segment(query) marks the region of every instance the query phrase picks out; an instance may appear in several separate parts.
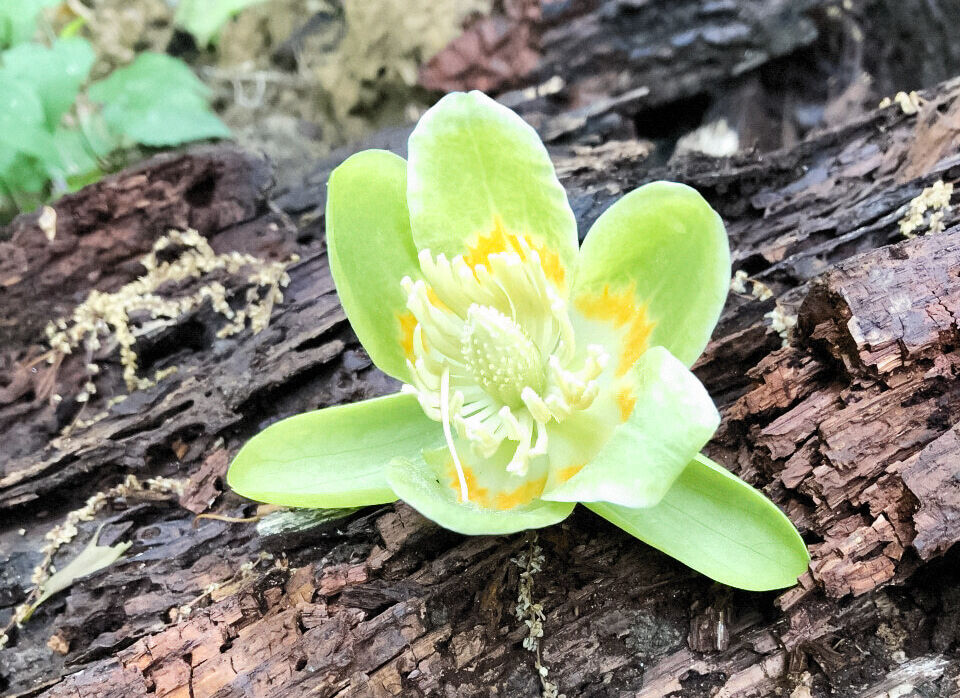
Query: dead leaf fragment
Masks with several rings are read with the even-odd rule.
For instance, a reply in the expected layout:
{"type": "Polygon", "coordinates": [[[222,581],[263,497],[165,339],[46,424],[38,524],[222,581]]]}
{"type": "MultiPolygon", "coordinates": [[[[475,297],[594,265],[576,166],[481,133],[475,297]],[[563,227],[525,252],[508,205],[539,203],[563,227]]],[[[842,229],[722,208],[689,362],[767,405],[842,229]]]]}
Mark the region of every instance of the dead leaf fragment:
{"type": "Polygon", "coordinates": [[[96,532],[87,546],[72,560],[62,569],[58,571],[41,584],[39,597],[30,607],[24,615],[21,622],[26,622],[38,606],[55,594],[71,586],[76,579],[89,575],[110,565],[118,559],[131,546],[131,542],[119,543],[113,546],[100,546],[96,543],[100,535],[101,527],[96,532]]]}
{"type": "Polygon", "coordinates": [[[55,209],[49,206],[44,206],[42,209],[37,221],[37,225],[44,233],[49,242],[54,242],[56,235],[57,217],[57,213],[55,209]]]}

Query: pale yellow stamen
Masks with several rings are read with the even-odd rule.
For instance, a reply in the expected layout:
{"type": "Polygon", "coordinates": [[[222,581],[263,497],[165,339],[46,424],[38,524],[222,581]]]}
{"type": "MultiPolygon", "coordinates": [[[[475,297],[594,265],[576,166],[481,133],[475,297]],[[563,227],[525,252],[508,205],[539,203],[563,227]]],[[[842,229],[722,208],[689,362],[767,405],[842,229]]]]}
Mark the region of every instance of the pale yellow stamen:
{"type": "Polygon", "coordinates": [[[490,251],[471,265],[461,255],[449,260],[443,255],[433,257],[427,249],[418,254],[423,280],[403,279],[408,308],[418,322],[410,342],[414,355],[409,362],[411,385],[404,390],[415,393],[427,416],[442,423],[444,436],[459,479],[462,500],[467,500],[468,481],[454,443],[454,430],[480,458],[491,458],[507,440],[515,446],[506,471],[526,477],[532,462],[548,453],[548,424],[561,422],[576,412],[590,408],[601,389],[598,380],[610,357],[595,344],[578,353],[565,293],[545,272],[540,253],[518,236],[502,251],[490,251]]]}
{"type": "Polygon", "coordinates": [[[461,502],[468,502],[468,490],[464,471],[455,447],[450,428],[450,424],[449,407],[450,403],[449,396],[449,368],[445,367],[441,376],[440,389],[440,405],[441,417],[444,435],[454,463],[460,486],[461,502]]]}

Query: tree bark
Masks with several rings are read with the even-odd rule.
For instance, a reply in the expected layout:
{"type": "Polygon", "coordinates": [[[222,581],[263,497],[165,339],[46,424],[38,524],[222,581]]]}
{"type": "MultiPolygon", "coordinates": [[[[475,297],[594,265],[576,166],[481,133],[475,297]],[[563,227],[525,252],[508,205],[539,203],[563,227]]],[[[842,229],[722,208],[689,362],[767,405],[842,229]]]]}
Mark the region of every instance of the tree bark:
{"type": "MultiPolygon", "coordinates": [[[[158,158],[58,201],[55,230],[36,214],[15,220],[0,256],[0,433],[4,444],[0,485],[0,623],[23,601],[47,531],[97,492],[113,491],[104,507],[53,560],[61,568],[105,522],[99,544],[133,541],[126,557],[46,602],[0,652],[0,686],[11,695],[78,696],[526,696],[540,693],[534,655],[520,644],[528,629],[515,617],[520,569],[514,560],[538,544],[545,559],[532,593],[545,610],[542,662],[566,696],[864,696],[900,695],[953,696],[958,691],[960,490],[957,486],[960,341],[960,215],[943,209],[942,231],[904,240],[899,224],[923,190],[960,174],[960,81],[924,92],[920,114],[906,115],[895,105],[808,139],[795,148],[722,160],[687,156],[662,167],[645,158],[636,141],[557,150],[554,157],[583,232],[616,197],[649,180],[667,178],[695,185],[724,216],[744,290],[732,294],[712,342],[695,368],[725,416],[709,454],[764,491],[788,513],[809,542],[813,562],[798,586],[777,595],[724,589],[582,510],[537,536],[468,537],[445,532],[401,503],[331,516],[272,514],[258,524],[194,518],[200,512],[242,519],[256,508],[224,488],[228,459],[256,430],[295,412],[392,392],[397,385],[374,369],[353,336],[336,299],[321,238],[325,162],[302,189],[272,192],[268,163],[225,147],[158,158]],[[136,260],[169,228],[197,228],[216,249],[278,260],[298,252],[286,293],[265,331],[217,338],[223,320],[209,304],[137,337],[143,372],[178,367],[174,374],[108,408],[109,397],[125,391],[116,357],[70,355],[57,367],[40,362],[45,321],[67,313],[90,290],[114,291],[143,273],[136,260]],[[111,490],[128,475],[178,478],[180,487],[111,490]],[[91,359],[100,361],[99,390],[87,403],[77,403],[91,359]]],[[[247,281],[223,277],[233,300],[243,299],[247,281]]]]}

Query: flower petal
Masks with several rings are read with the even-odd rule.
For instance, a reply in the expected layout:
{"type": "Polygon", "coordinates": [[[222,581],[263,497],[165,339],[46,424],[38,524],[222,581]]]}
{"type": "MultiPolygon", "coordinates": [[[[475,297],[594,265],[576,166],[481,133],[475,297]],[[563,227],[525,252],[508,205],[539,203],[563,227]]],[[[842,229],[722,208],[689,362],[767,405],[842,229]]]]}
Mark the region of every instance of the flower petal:
{"type": "Polygon", "coordinates": [[[549,277],[567,286],[577,252],[576,221],[546,150],[533,128],[511,111],[480,92],[448,94],[422,116],[409,141],[408,198],[414,239],[418,248],[452,257],[463,254],[469,263],[482,263],[486,255],[512,247],[511,236],[524,236],[539,253],[549,277]]]}
{"type": "Polygon", "coordinates": [[[601,215],[592,227],[581,248],[573,297],[575,307],[590,320],[618,328],[620,339],[616,347],[622,375],[648,346],[663,346],[689,367],[702,352],[722,311],[730,281],[730,258],[728,241],[721,218],[695,190],[685,185],[667,182],[655,182],[640,187],[620,199],[601,215]]]}
{"type": "Polygon", "coordinates": [[[277,422],[255,436],[242,448],[230,466],[227,477],[228,483],[238,494],[260,501],[287,506],[330,508],[361,506],[395,501],[396,497],[387,482],[384,473],[387,463],[395,456],[416,456],[424,447],[432,447],[443,441],[439,425],[425,417],[414,395],[398,394],[302,414],[277,422]]]}
{"type": "Polygon", "coordinates": [[[507,459],[499,452],[483,467],[474,469],[465,464],[471,490],[468,503],[461,503],[455,474],[449,452],[446,448],[425,450],[422,456],[416,458],[402,457],[391,461],[386,477],[397,495],[427,517],[448,529],[467,535],[504,534],[551,525],[565,519],[574,507],[574,503],[559,503],[547,502],[527,496],[531,488],[542,489],[543,479],[523,479],[504,472],[507,459]],[[514,478],[517,484],[499,492],[479,485],[477,481],[487,481],[493,474],[502,472],[505,478],[514,478]],[[479,505],[477,499],[493,507],[510,504],[505,508],[489,508],[479,505]]]}
{"type": "Polygon", "coordinates": [[[616,398],[626,421],[616,429],[594,458],[568,480],[543,495],[544,499],[554,501],[609,502],[632,508],[654,506],[660,501],[690,461],[710,439],[719,424],[720,417],[706,390],[695,376],[663,347],[655,347],[645,352],[629,375],[630,380],[622,381],[616,398]]]}
{"type": "Polygon", "coordinates": [[[386,373],[404,381],[408,379],[407,358],[413,358],[413,331],[416,321],[406,307],[406,294],[399,283],[404,276],[419,277],[420,269],[410,227],[406,201],[406,162],[397,155],[383,150],[367,150],[353,155],[333,171],[329,179],[326,212],[326,235],[330,266],[341,302],[354,331],[375,364],[386,373]]]}
{"type": "Polygon", "coordinates": [[[742,589],[762,591],[792,586],[807,569],[809,558],[804,542],[788,518],[765,496],[701,454],[690,463],[661,502],[653,508],[632,509],[607,503],[593,503],[586,506],[631,534],[718,582],[742,589]]]}

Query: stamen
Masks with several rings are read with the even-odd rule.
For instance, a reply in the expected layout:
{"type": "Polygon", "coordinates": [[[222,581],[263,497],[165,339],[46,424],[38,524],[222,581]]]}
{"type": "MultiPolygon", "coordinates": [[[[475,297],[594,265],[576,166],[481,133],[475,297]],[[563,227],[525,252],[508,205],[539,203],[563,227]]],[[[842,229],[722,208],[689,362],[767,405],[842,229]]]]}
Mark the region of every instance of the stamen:
{"type": "Polygon", "coordinates": [[[539,255],[520,237],[513,248],[489,255],[482,264],[471,266],[462,257],[432,256],[427,249],[418,253],[422,277],[416,281],[406,276],[401,283],[407,297],[407,306],[417,321],[413,334],[413,360],[408,363],[410,375],[405,391],[415,393],[427,417],[442,423],[444,437],[458,476],[461,501],[467,502],[469,494],[465,470],[454,441],[454,435],[481,459],[491,459],[508,440],[515,449],[505,471],[525,477],[533,460],[547,454],[548,422],[562,422],[575,412],[589,408],[601,390],[599,379],[610,357],[600,345],[590,345],[578,352],[565,294],[546,279],[539,255]]]}
{"type": "Polygon", "coordinates": [[[468,502],[468,490],[464,472],[457,452],[454,444],[452,434],[450,429],[449,400],[449,378],[450,380],[449,368],[445,367],[441,376],[440,391],[440,409],[443,432],[455,466],[460,486],[461,502],[468,502]]]}

